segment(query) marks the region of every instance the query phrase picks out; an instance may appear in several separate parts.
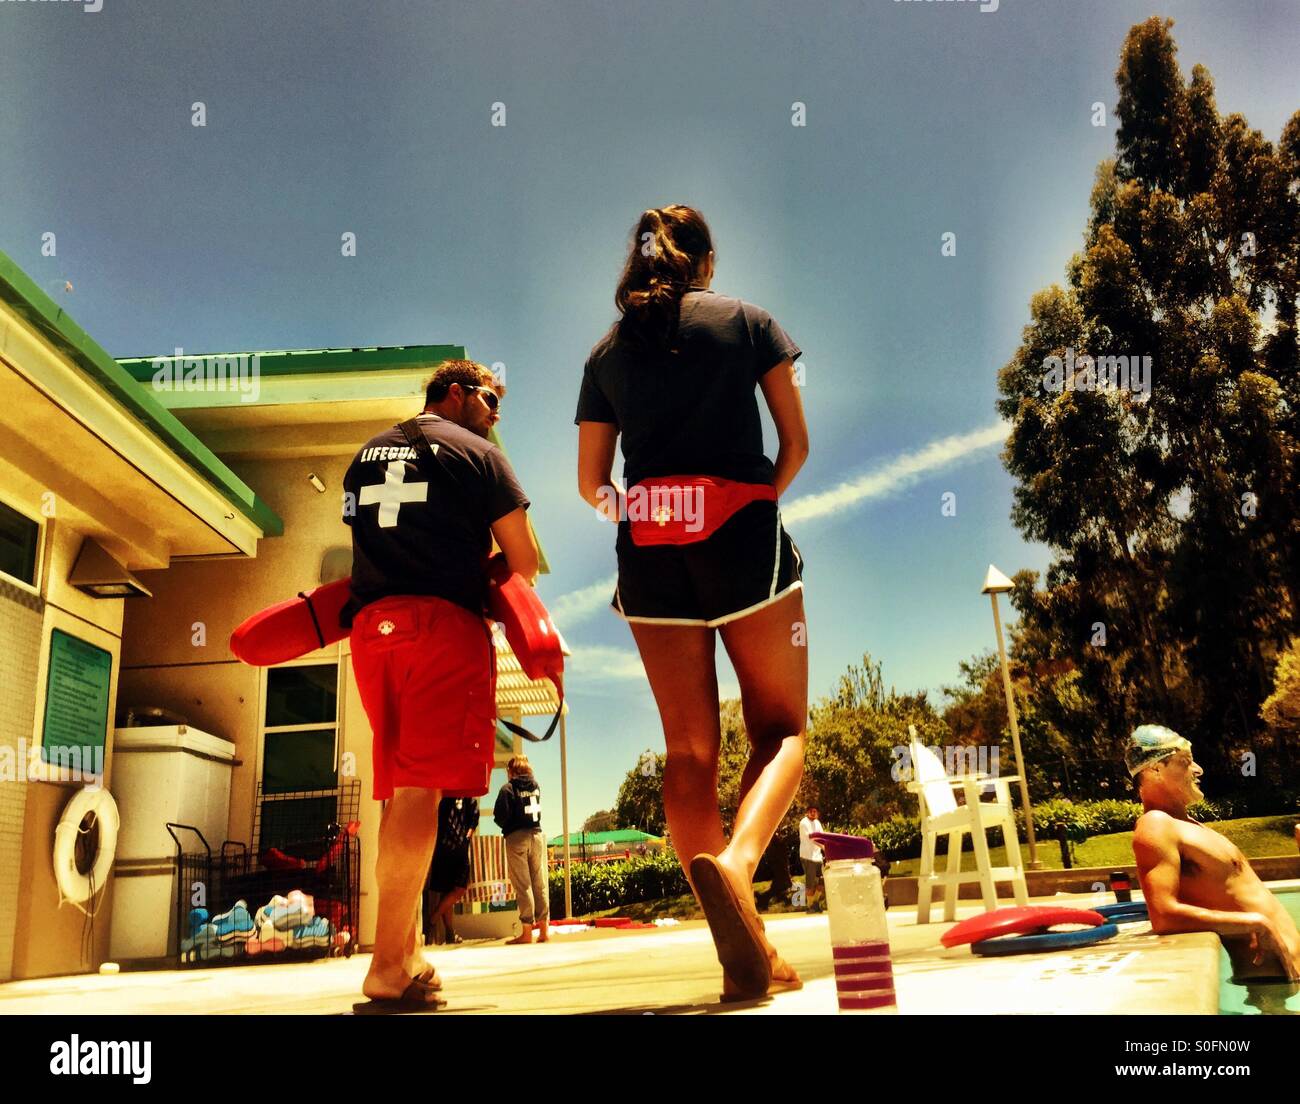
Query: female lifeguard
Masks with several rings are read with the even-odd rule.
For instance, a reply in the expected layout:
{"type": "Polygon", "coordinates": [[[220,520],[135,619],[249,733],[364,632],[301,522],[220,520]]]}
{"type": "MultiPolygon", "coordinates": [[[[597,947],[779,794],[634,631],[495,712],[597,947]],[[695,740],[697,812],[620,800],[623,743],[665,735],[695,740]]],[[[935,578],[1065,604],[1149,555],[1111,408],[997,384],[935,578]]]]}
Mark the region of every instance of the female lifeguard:
{"type": "Polygon", "coordinates": [[[757,864],[796,793],[803,769],[808,667],[800,553],[781,525],[778,501],[808,456],[808,434],[792,366],[801,351],[764,309],[710,290],[715,258],[709,230],[699,211],[678,205],[643,212],[614,299],[621,316],[587,359],[575,421],[579,428],[579,486],[582,497],[617,524],[618,583],[611,605],[629,622],[661,715],[667,751],[662,791],[671,839],[707,917],[724,973],[723,999],[743,999],[802,984],[768,941],[754,903],[752,880],[757,864]],[[739,806],[730,842],[724,836],[717,796],[720,731],[714,633],[719,634],[737,675],[751,753],[742,777],[739,806]],[[779,445],[775,464],[764,455],[757,389],[761,389],[776,427],[779,445]],[[621,433],[626,491],[612,486],[611,467],[621,433]]]}

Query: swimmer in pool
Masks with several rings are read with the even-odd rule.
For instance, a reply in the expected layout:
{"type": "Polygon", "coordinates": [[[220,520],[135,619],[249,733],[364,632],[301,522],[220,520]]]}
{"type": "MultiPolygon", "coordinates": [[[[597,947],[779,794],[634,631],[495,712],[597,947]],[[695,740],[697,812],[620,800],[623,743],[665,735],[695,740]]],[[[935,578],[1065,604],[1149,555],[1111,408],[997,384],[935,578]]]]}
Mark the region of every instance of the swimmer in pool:
{"type": "Polygon", "coordinates": [[[1161,725],[1142,725],[1133,732],[1124,759],[1137,785],[1144,812],[1137,822],[1133,842],[1138,872],[1153,930],[1159,934],[1206,931],[1218,933],[1229,954],[1237,980],[1271,978],[1300,981],[1300,932],[1275,895],[1262,883],[1239,848],[1219,833],[1191,819],[1187,807],[1204,797],[1197,782],[1204,771],[1193,760],[1190,742],[1161,725]]]}

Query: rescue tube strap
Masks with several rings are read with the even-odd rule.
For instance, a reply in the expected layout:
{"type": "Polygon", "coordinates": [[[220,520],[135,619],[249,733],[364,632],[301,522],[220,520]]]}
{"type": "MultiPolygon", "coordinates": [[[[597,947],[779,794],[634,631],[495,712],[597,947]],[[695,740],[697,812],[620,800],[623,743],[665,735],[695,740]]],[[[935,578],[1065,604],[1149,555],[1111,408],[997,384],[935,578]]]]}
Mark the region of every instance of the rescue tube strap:
{"type": "Polygon", "coordinates": [[[323,648],[327,645],[313,604],[310,595],[306,592],[299,592],[298,597],[302,599],[306,604],[314,628],[318,639],[318,647],[323,648]]]}
{"type": "Polygon", "coordinates": [[[559,679],[553,678],[559,697],[559,705],[544,735],[538,736],[534,734],[520,725],[502,718],[498,718],[500,724],[513,734],[531,742],[542,742],[550,739],[554,733],[563,710],[564,702],[564,691],[559,679]]]}

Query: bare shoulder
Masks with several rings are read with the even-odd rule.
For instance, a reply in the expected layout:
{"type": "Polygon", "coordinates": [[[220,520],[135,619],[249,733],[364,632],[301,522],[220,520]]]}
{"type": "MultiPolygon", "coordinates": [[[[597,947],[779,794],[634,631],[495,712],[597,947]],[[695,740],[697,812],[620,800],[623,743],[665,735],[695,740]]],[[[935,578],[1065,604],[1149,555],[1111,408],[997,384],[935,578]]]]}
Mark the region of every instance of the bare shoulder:
{"type": "Polygon", "coordinates": [[[1138,820],[1135,826],[1133,840],[1135,847],[1141,845],[1159,849],[1178,839],[1179,835],[1178,821],[1161,810],[1153,810],[1143,814],[1138,820]]]}

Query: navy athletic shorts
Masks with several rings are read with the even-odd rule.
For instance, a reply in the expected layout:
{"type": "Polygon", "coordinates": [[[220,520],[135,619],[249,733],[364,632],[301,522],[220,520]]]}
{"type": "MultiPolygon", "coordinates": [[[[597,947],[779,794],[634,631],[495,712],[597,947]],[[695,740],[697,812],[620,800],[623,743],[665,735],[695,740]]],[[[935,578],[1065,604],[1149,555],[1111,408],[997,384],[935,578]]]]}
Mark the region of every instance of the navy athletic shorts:
{"type": "Polygon", "coordinates": [[[629,521],[619,522],[617,539],[618,583],[611,605],[627,622],[714,627],[753,613],[802,587],[802,557],[782,525],[777,502],[758,499],[741,508],[707,539],[681,545],[638,546],[632,543],[629,521]]]}

